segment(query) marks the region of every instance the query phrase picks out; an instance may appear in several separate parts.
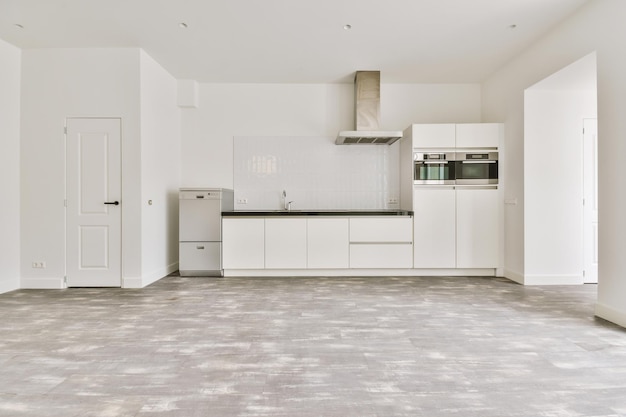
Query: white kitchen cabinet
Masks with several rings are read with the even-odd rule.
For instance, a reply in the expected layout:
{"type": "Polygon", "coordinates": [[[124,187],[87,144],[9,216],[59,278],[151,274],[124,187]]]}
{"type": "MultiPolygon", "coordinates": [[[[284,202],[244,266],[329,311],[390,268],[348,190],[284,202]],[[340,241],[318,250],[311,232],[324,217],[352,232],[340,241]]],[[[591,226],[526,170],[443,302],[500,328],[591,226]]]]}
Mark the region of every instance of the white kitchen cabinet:
{"type": "Polygon", "coordinates": [[[456,224],[457,220],[456,199],[456,193],[453,187],[442,188],[434,186],[427,188],[414,188],[414,255],[414,268],[456,268],[456,224]]]}
{"type": "Polygon", "coordinates": [[[413,255],[412,243],[413,239],[413,223],[411,217],[352,217],[350,221],[350,268],[411,268],[413,255]]]}
{"type": "Polygon", "coordinates": [[[350,268],[370,268],[374,269],[381,268],[387,269],[404,268],[408,269],[412,267],[412,255],[413,249],[410,242],[398,243],[377,243],[379,244],[353,243],[350,246],[350,268]]]}
{"type": "Polygon", "coordinates": [[[377,243],[388,242],[412,242],[412,218],[403,216],[390,216],[386,217],[354,217],[350,218],[350,243],[361,242],[377,243]]]}
{"type": "Polygon", "coordinates": [[[411,138],[413,148],[455,148],[455,139],[456,133],[455,124],[413,124],[404,133],[405,138],[407,136],[411,138]]]}
{"type": "Polygon", "coordinates": [[[274,218],[270,217],[265,219],[265,268],[270,269],[303,269],[307,267],[307,219],[303,217],[274,218]]]}
{"type": "Polygon", "coordinates": [[[313,269],[340,269],[349,267],[349,218],[345,217],[331,218],[323,218],[315,217],[307,219],[307,267],[313,269]]]}
{"type": "Polygon", "coordinates": [[[234,217],[230,218],[223,218],[222,231],[222,242],[223,264],[223,269],[263,269],[265,266],[265,219],[261,217],[257,218],[249,218],[234,217]]]}
{"type": "Polygon", "coordinates": [[[502,128],[502,124],[494,123],[473,123],[469,124],[456,124],[456,148],[497,148],[499,145],[502,128]]]}
{"type": "Polygon", "coordinates": [[[456,228],[457,252],[457,268],[495,268],[499,266],[499,193],[497,189],[465,189],[457,187],[456,194],[457,222],[456,228]]]}

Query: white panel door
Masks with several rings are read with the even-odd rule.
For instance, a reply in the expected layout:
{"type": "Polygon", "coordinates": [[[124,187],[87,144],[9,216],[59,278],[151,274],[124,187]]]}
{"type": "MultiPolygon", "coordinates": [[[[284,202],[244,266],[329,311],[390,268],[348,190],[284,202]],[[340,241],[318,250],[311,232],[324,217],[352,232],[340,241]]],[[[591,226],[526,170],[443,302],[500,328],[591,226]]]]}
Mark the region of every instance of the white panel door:
{"type": "Polygon", "coordinates": [[[121,287],[121,119],[67,119],[66,160],[66,188],[67,198],[66,221],[66,264],[67,286],[72,287],[121,287]]]}
{"type": "Polygon", "coordinates": [[[583,143],[584,147],[583,178],[584,206],[583,212],[584,248],[584,283],[597,283],[598,277],[598,194],[597,187],[598,183],[597,150],[597,119],[584,119],[584,136],[583,143]]]}

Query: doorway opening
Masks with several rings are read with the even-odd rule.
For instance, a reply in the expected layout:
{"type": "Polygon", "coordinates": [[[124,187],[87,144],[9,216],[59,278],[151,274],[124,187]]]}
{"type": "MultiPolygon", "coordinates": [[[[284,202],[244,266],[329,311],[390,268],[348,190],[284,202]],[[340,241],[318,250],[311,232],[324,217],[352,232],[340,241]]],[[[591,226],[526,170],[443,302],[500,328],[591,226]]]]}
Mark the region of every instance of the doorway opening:
{"type": "Polygon", "coordinates": [[[595,52],[580,59],[525,90],[524,97],[524,169],[525,235],[524,241],[525,259],[525,284],[577,284],[597,282],[597,244],[597,235],[591,227],[597,228],[597,181],[595,160],[597,156],[595,150],[597,134],[590,134],[597,118],[596,56],[595,52]],[[595,225],[591,225],[593,214],[584,209],[587,204],[594,205],[596,214],[595,225]],[[585,124],[589,137],[584,135],[585,124]]]}

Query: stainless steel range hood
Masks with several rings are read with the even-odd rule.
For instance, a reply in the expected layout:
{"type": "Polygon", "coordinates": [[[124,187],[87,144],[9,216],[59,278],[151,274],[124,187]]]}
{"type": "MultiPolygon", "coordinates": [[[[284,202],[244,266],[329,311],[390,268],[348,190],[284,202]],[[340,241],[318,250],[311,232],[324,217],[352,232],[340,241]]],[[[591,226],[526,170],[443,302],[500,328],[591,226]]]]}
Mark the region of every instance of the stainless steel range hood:
{"type": "Polygon", "coordinates": [[[402,137],[402,131],[379,131],[380,109],[380,71],[357,71],[355,77],[355,124],[356,130],[352,131],[340,131],[336,140],[336,145],[362,145],[367,144],[390,145],[402,137]]]}

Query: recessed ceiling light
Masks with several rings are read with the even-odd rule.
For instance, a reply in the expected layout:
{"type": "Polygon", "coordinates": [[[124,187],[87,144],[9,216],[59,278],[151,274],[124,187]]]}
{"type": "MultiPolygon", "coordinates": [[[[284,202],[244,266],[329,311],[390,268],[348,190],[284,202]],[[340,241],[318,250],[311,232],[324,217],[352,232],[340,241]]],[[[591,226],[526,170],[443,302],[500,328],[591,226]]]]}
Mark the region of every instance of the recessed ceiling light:
{"type": "Polygon", "coordinates": [[[14,26],[20,29],[22,29],[25,27],[21,24],[17,23],[15,24],[14,25],[14,26]]]}
{"type": "Polygon", "coordinates": [[[188,28],[188,25],[184,22],[180,22],[178,25],[179,27],[184,29],[188,28]]]}
{"type": "Polygon", "coordinates": [[[352,29],[352,25],[348,24],[347,24],[343,26],[344,30],[348,30],[352,29]]]}

